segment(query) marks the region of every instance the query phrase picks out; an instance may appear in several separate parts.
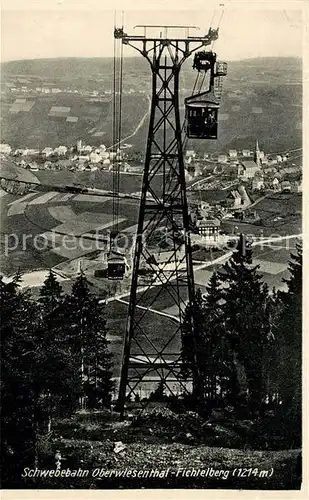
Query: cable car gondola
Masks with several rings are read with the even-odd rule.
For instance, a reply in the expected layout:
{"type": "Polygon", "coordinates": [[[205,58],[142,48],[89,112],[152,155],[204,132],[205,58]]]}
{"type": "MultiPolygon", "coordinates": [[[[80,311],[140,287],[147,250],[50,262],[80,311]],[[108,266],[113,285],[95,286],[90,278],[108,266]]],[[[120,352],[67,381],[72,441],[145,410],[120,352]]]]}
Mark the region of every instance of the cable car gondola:
{"type": "Polygon", "coordinates": [[[218,127],[218,118],[219,102],[212,91],[209,91],[188,97],[185,101],[187,125],[187,138],[204,139],[217,139],[218,127]]]}
{"type": "Polygon", "coordinates": [[[107,276],[109,280],[123,280],[125,274],[126,268],[126,258],[122,255],[111,252],[107,260],[107,276]]]}

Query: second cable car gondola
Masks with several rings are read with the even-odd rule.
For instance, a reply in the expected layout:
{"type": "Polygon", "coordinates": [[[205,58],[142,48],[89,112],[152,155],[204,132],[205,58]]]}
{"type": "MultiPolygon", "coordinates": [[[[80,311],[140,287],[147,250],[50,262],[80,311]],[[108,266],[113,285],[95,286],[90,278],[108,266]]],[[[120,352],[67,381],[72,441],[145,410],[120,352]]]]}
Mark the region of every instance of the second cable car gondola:
{"type": "Polygon", "coordinates": [[[187,128],[186,132],[188,138],[203,139],[217,139],[218,131],[218,112],[220,103],[212,91],[209,91],[188,97],[185,101],[187,128]]]}
{"type": "Polygon", "coordinates": [[[111,252],[107,260],[107,278],[110,280],[123,280],[126,270],[126,258],[123,256],[119,254],[112,252],[111,252]]]}

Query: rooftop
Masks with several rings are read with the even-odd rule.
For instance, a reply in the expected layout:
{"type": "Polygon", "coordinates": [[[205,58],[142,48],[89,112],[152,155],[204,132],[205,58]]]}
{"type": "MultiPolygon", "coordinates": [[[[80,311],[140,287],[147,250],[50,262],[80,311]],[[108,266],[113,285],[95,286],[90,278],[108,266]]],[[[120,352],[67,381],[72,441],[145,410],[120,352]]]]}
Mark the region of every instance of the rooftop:
{"type": "Polygon", "coordinates": [[[240,163],[246,168],[259,168],[257,164],[252,160],[245,160],[240,163]]]}

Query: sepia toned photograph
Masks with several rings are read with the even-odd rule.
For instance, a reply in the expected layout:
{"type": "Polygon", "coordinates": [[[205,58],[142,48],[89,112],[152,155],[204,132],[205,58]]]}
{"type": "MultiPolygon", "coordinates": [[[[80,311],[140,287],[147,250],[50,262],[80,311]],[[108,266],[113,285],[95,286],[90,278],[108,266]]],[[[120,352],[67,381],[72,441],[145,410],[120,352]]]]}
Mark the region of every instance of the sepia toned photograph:
{"type": "Polygon", "coordinates": [[[1,10],[0,270],[1,304],[1,487],[5,490],[245,490],[301,490],[303,482],[302,395],[303,158],[305,27],[309,17],[300,3],[216,3],[200,9],[144,9],[106,6],[71,8],[62,0],[52,6],[1,10]]]}

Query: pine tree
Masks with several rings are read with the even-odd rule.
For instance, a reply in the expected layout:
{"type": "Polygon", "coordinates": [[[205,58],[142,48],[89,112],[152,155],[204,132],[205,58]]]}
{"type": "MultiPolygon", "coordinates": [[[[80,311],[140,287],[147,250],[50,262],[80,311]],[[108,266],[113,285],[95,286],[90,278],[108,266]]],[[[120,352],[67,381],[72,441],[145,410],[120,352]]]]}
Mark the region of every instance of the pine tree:
{"type": "Polygon", "coordinates": [[[160,380],[157,386],[153,392],[152,391],[149,397],[149,401],[162,402],[166,400],[165,387],[165,382],[162,380],[160,380]]]}
{"type": "Polygon", "coordinates": [[[278,381],[280,396],[285,413],[289,434],[294,436],[295,441],[299,442],[301,438],[301,420],[302,386],[302,246],[299,241],[296,245],[296,254],[291,254],[291,260],[289,264],[290,277],[284,281],[289,289],[285,292],[279,292],[279,298],[281,311],[276,332],[276,343],[279,354],[278,373],[278,381]]]}
{"type": "Polygon", "coordinates": [[[1,458],[2,462],[2,476],[3,486],[12,488],[17,487],[21,484],[21,471],[23,467],[36,466],[36,458],[37,424],[38,418],[37,411],[39,396],[39,389],[33,368],[37,364],[38,350],[34,334],[38,320],[37,309],[31,299],[29,293],[22,293],[19,289],[20,276],[16,275],[12,281],[6,284],[0,278],[1,320],[0,324],[1,338],[1,360],[2,364],[1,379],[2,410],[1,414],[2,448],[1,458]]]}
{"type": "Polygon", "coordinates": [[[238,246],[232,256],[219,273],[221,281],[224,285],[223,294],[224,304],[223,311],[228,342],[234,362],[236,384],[233,397],[238,402],[250,403],[252,409],[259,409],[265,394],[265,364],[266,352],[270,336],[270,321],[267,303],[269,294],[267,285],[264,285],[258,272],[258,266],[252,265],[252,250],[250,244],[245,244],[244,239],[240,238],[238,246]]]}
{"type": "Polygon", "coordinates": [[[200,386],[196,385],[193,392],[200,391],[197,397],[199,406],[201,411],[206,407],[210,408],[222,403],[223,399],[226,395],[232,374],[231,369],[231,359],[225,333],[224,320],[222,313],[222,292],[218,278],[217,273],[213,273],[208,286],[206,288],[206,293],[203,297],[200,290],[197,291],[194,304],[187,307],[184,325],[185,327],[182,338],[182,359],[184,363],[183,375],[187,376],[196,370],[200,379],[200,386]],[[193,331],[195,335],[195,343],[193,340],[193,331]],[[191,321],[193,322],[193,328],[192,330],[191,321]],[[194,365],[197,364],[197,371],[194,365]]]}
{"type": "Polygon", "coordinates": [[[204,396],[211,401],[211,406],[221,405],[226,396],[226,392],[230,384],[230,380],[233,375],[233,370],[231,370],[232,361],[225,330],[225,325],[222,306],[222,291],[217,273],[214,272],[206,289],[206,293],[204,296],[204,303],[203,310],[205,318],[203,343],[201,370],[203,375],[204,387],[208,393],[204,396]]]}
{"type": "Polygon", "coordinates": [[[202,352],[204,352],[204,344],[203,346],[205,320],[204,309],[204,303],[200,289],[198,289],[195,295],[195,299],[193,303],[188,303],[184,315],[181,336],[181,359],[182,363],[181,372],[184,379],[192,377],[193,385],[193,397],[200,408],[204,405],[203,391],[203,383],[201,369],[201,364],[203,364],[203,359],[202,352]]]}
{"type": "Polygon", "coordinates": [[[49,274],[41,287],[40,292],[39,302],[41,306],[43,315],[48,316],[54,312],[62,302],[63,298],[63,290],[61,286],[57,280],[54,271],[50,270],[49,274]]]}
{"type": "Polygon", "coordinates": [[[53,416],[64,413],[69,414],[75,410],[78,399],[79,380],[77,370],[77,365],[71,345],[66,341],[65,332],[66,313],[64,305],[64,297],[62,288],[56,278],[54,273],[51,270],[40,291],[40,296],[38,302],[40,309],[40,322],[36,336],[37,342],[40,347],[40,359],[37,365],[37,377],[41,382],[41,409],[47,420],[47,430],[50,431],[53,416]]]}
{"type": "Polygon", "coordinates": [[[90,292],[89,284],[85,276],[82,273],[77,279],[73,285],[71,295],[66,297],[64,302],[64,306],[66,313],[66,329],[69,341],[74,347],[75,356],[79,361],[79,369],[81,388],[81,406],[85,408],[85,403],[87,402],[88,407],[109,406],[111,401],[112,393],[114,385],[112,379],[112,356],[108,349],[108,342],[106,338],[107,331],[104,305],[99,303],[99,299],[95,295],[90,292]]]}

